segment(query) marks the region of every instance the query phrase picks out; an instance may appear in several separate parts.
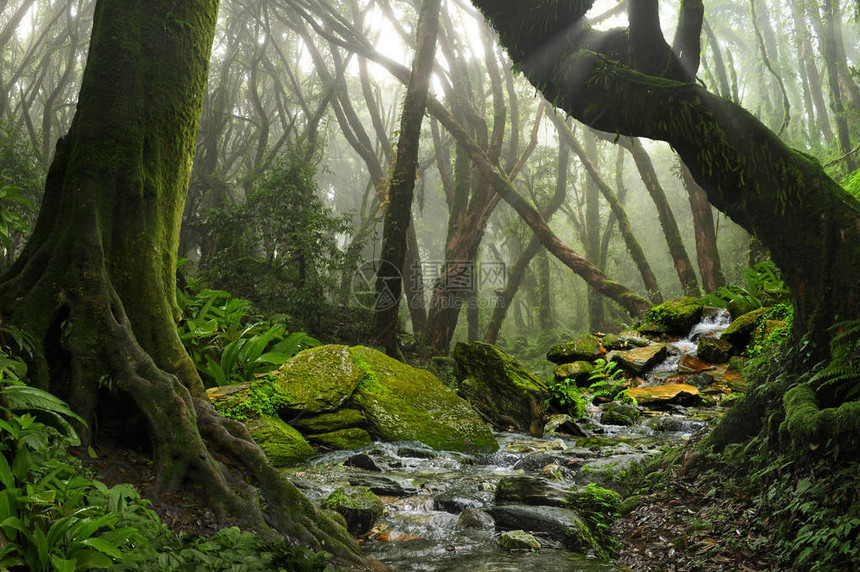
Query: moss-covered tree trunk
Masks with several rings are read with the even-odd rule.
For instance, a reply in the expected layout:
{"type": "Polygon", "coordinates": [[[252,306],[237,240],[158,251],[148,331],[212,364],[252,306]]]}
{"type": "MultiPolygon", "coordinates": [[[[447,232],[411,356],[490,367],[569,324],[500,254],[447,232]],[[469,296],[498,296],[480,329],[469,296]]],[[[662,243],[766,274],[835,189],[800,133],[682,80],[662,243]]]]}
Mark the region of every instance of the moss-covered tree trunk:
{"type": "MultiPolygon", "coordinates": [[[[710,202],[767,245],[791,289],[795,311],[794,334],[797,347],[805,333],[811,343],[803,350],[806,363],[828,356],[828,330],[835,321],[860,317],[860,203],[829,177],[816,159],[789,148],[744,108],[708,92],[692,80],[660,34],[656,1],[629,2],[630,28],[601,32],[590,29],[584,19],[593,2],[572,2],[472,0],[499,33],[502,43],[530,81],[549,99],[581,121],[600,130],[667,141],[673,146],[706,192],[710,202]],[[640,54],[635,48],[649,46],[640,54]]],[[[702,23],[691,18],[693,27],[702,23]]]]}
{"type": "Polygon", "coordinates": [[[305,543],[357,560],[357,547],[344,530],[322,515],[269,464],[241,424],[217,416],[209,403],[199,377],[176,332],[175,269],[180,223],[191,167],[218,8],[218,0],[98,0],[88,58],[75,117],[68,134],[58,142],[37,225],[21,257],[0,282],[0,304],[5,323],[12,323],[33,334],[36,344],[31,371],[32,382],[68,400],[93,429],[114,428],[120,443],[138,443],[151,450],[157,479],[151,494],[191,487],[202,492],[215,512],[234,517],[243,525],[266,534],[286,533],[305,543]]]}

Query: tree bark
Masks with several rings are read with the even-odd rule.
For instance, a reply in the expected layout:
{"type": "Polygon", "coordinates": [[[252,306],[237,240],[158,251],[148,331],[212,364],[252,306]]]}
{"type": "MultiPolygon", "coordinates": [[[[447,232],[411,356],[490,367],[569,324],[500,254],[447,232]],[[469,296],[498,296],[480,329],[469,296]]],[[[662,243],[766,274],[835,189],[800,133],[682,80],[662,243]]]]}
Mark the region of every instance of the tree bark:
{"type": "Polygon", "coordinates": [[[402,290],[402,280],[407,244],[407,228],[411,222],[411,212],[417,165],[418,151],[421,127],[435,52],[441,0],[424,0],[419,16],[417,35],[417,48],[403,106],[397,152],[384,218],[381,253],[383,262],[377,273],[375,330],[378,343],[393,357],[401,357],[397,341],[398,314],[402,290]]]}
{"type": "MultiPolygon", "coordinates": [[[[600,256],[600,213],[598,180],[592,175],[586,174],[584,187],[585,203],[584,245],[585,255],[587,259],[597,264],[600,256]]],[[[595,332],[603,330],[604,315],[603,298],[596,290],[588,289],[587,295],[588,301],[589,331],[595,332]]],[[[585,149],[585,155],[597,171],[599,168],[599,156],[595,134],[590,130],[584,133],[585,149]]],[[[572,131],[565,129],[564,133],[569,132],[572,136],[572,131]]]]}
{"type": "MultiPolygon", "coordinates": [[[[152,494],[192,487],[201,490],[214,512],[235,517],[241,525],[268,535],[285,533],[313,548],[329,550],[353,562],[360,562],[357,545],[340,526],[322,514],[271,466],[240,423],[217,416],[205,395],[203,385],[176,331],[175,268],[180,223],[194,149],[218,7],[217,0],[129,2],[125,0],[101,0],[97,3],[89,54],[76,114],[68,134],[58,142],[37,225],[21,257],[0,282],[0,306],[5,320],[31,333],[36,341],[30,373],[32,382],[61,396],[94,427],[107,426],[92,421],[113,413],[98,404],[105,393],[141,412],[157,476],[152,494]]],[[[140,434],[141,426],[122,419],[127,439],[140,434]]],[[[93,436],[83,430],[85,443],[93,436]]]]}
{"type": "Polygon", "coordinates": [[[711,203],[765,243],[791,289],[795,313],[793,339],[798,348],[804,335],[812,342],[799,362],[814,362],[829,356],[828,329],[836,319],[860,319],[860,253],[860,203],[827,175],[816,160],[789,148],[745,109],[712,94],[674,71],[670,65],[661,76],[648,75],[627,57],[627,34],[625,30],[602,32],[586,29],[581,20],[591,3],[496,2],[473,0],[500,34],[501,41],[527,77],[549,99],[586,124],[605,131],[668,141],[677,151],[706,192],[711,203]],[[522,13],[530,14],[525,26],[522,13]]]}
{"type": "Polygon", "coordinates": [[[711,207],[704,190],[693,178],[691,173],[684,163],[680,160],[681,177],[688,194],[692,215],[696,243],[697,261],[702,279],[702,283],[705,293],[712,293],[725,284],[725,280],[721,267],[721,260],[717,244],[717,239],[711,207]]]}

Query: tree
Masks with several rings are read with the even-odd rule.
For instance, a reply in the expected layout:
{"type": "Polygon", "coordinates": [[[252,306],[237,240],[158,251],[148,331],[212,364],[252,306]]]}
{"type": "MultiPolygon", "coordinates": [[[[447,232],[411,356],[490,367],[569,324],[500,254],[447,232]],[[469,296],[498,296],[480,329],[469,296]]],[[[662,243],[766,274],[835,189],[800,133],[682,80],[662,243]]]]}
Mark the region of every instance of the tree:
{"type": "Polygon", "coordinates": [[[417,36],[417,46],[403,107],[397,151],[384,220],[382,248],[382,264],[377,275],[376,290],[377,310],[375,326],[377,337],[390,356],[399,357],[400,353],[397,342],[397,329],[399,304],[402,292],[402,277],[406,255],[408,227],[411,223],[411,213],[416,173],[421,126],[432,69],[439,23],[440,0],[424,0],[419,17],[417,36]]]}
{"type": "MultiPolygon", "coordinates": [[[[32,382],[64,398],[95,428],[94,419],[115,416],[124,440],[135,440],[151,450],[156,476],[154,494],[191,486],[201,491],[215,512],[235,517],[242,525],[269,535],[285,532],[314,548],[324,548],[356,561],[358,549],[345,530],[323,515],[268,463],[241,424],[217,416],[209,403],[196,370],[180,342],[175,325],[175,268],[180,222],[189,178],[218,8],[218,0],[128,2],[124,0],[99,0],[96,7],[88,59],[75,116],[67,135],[58,142],[36,227],[20,258],[0,281],[0,304],[4,320],[30,332],[36,341],[31,370],[32,382]],[[107,394],[144,420],[145,439],[140,436],[141,426],[99,402],[107,394]]],[[[83,430],[85,442],[92,435],[83,430]]]]}
{"type": "Polygon", "coordinates": [[[581,121],[599,130],[668,141],[706,192],[710,202],[767,245],[791,289],[795,311],[794,345],[798,346],[805,334],[813,344],[804,361],[817,361],[828,356],[828,330],[837,319],[860,319],[860,203],[828,176],[816,159],[787,147],[755,117],[736,104],[712,94],[693,80],[696,66],[685,66],[676,54],[697,53],[703,13],[701,0],[681,2],[680,30],[674,51],[666,42],[660,28],[657,0],[643,0],[628,3],[629,28],[606,31],[591,30],[584,17],[592,5],[592,1],[528,2],[526,9],[521,2],[472,0],[500,35],[500,40],[528,79],[550,100],[581,121]]]}

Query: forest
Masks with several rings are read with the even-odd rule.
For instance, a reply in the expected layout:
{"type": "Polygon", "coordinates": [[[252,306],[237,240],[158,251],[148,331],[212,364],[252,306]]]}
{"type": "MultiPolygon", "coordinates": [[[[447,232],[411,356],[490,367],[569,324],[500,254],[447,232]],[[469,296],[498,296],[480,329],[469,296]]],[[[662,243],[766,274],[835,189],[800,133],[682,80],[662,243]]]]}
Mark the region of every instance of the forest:
{"type": "Polygon", "coordinates": [[[860,564],[860,0],[804,0],[0,0],[0,571],[146,570],[487,572],[606,571],[853,571],[860,564]]]}

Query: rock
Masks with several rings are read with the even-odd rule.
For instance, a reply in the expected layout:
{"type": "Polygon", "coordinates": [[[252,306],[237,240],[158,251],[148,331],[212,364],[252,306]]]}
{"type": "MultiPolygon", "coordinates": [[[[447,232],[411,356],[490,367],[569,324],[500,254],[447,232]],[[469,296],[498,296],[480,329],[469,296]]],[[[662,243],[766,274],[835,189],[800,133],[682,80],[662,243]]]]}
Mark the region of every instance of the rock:
{"type": "Polygon", "coordinates": [[[434,510],[444,511],[453,514],[460,514],[465,510],[471,508],[481,508],[489,504],[492,499],[492,494],[488,492],[475,490],[472,488],[462,486],[449,489],[434,496],[433,501],[434,510]]]}
{"type": "Polygon", "coordinates": [[[600,419],[600,423],[605,425],[628,426],[633,426],[640,414],[638,408],[630,404],[613,402],[602,412],[600,419]]]}
{"type": "Polygon", "coordinates": [[[343,408],[333,412],[320,414],[313,416],[300,416],[290,419],[286,419],[292,426],[305,433],[326,433],[343,429],[366,426],[367,421],[362,412],[356,409],[343,408]]]}
{"type": "Polygon", "coordinates": [[[724,363],[728,361],[731,356],[734,347],[727,341],[720,339],[707,337],[703,337],[698,340],[697,349],[697,356],[706,362],[713,363],[724,363]]]}
{"type": "Polygon", "coordinates": [[[495,526],[494,520],[488,513],[483,510],[474,508],[466,508],[461,513],[456,526],[457,529],[493,530],[495,526]]]}
{"type": "Polygon", "coordinates": [[[447,356],[434,356],[432,359],[432,367],[431,371],[448,387],[453,389],[457,389],[457,367],[456,360],[447,356]]]}
{"type": "Polygon", "coordinates": [[[370,456],[365,453],[361,453],[349,457],[344,463],[345,465],[373,472],[383,472],[383,468],[370,456]]]}
{"type": "Polygon", "coordinates": [[[702,373],[693,375],[687,377],[686,383],[695,387],[700,390],[700,391],[713,384],[716,381],[712,375],[702,373]]]}
{"type": "Polygon", "coordinates": [[[771,310],[767,308],[759,308],[759,309],[748,312],[735,319],[721,334],[720,339],[729,343],[738,350],[742,350],[748,345],[752,334],[760,318],[761,318],[771,310]]]}
{"type": "Polygon", "coordinates": [[[419,490],[413,486],[411,482],[406,479],[379,475],[360,474],[358,475],[351,475],[348,480],[349,484],[353,486],[366,487],[377,495],[402,497],[415,495],[419,490]]]}
{"type": "Polygon", "coordinates": [[[645,320],[638,326],[638,330],[644,334],[653,335],[657,334],[682,335],[687,334],[695,323],[699,321],[703,312],[704,304],[702,300],[694,297],[685,297],[668,301],[653,307],[646,313],[645,320]]]}
{"type": "Polygon", "coordinates": [[[353,536],[359,536],[371,530],[381,517],[383,513],[383,505],[380,499],[368,488],[361,486],[351,486],[336,489],[323,501],[322,506],[327,509],[332,510],[343,516],[346,521],[347,529],[353,536]]]}
{"type": "Polygon", "coordinates": [[[678,367],[678,373],[697,373],[709,370],[714,368],[713,364],[704,361],[690,354],[683,354],[678,367]]]}
{"type": "Polygon", "coordinates": [[[655,431],[668,432],[677,432],[695,434],[707,428],[707,424],[701,421],[698,421],[669,416],[661,416],[650,419],[646,424],[655,431]]]}
{"type": "Polygon", "coordinates": [[[621,350],[628,349],[626,342],[619,335],[608,333],[602,336],[602,344],[606,350],[621,350]]]}
{"type": "Polygon", "coordinates": [[[347,347],[338,345],[325,345],[300,352],[281,366],[275,381],[276,386],[284,403],[284,409],[293,412],[305,412],[314,414],[336,410],[348,400],[364,375],[362,369],[356,366],[347,347]]]}
{"type": "Polygon", "coordinates": [[[265,415],[246,419],[244,423],[251,436],[264,452],[272,464],[277,467],[296,465],[315,455],[315,451],[299,432],[281,420],[275,417],[265,415]]]}
{"type": "Polygon", "coordinates": [[[530,506],[508,505],[492,507],[486,510],[494,520],[496,528],[502,530],[520,530],[524,529],[562,543],[568,550],[582,552],[597,548],[592,535],[584,521],[574,511],[564,508],[549,506],[530,506]]]}
{"type": "Polygon", "coordinates": [[[556,463],[552,463],[545,466],[540,470],[539,475],[541,477],[547,479],[551,481],[560,481],[564,480],[565,469],[556,463]]]}
{"type": "Polygon", "coordinates": [[[624,345],[624,348],[611,348],[614,349],[628,349],[634,347],[643,347],[652,343],[648,340],[642,337],[636,332],[632,330],[625,330],[619,334],[619,338],[624,345]]]}
{"type": "Polygon", "coordinates": [[[619,363],[623,369],[634,375],[639,375],[661,362],[666,358],[668,352],[666,344],[654,344],[643,347],[636,348],[615,354],[612,359],[619,363]]]}
{"type": "Polygon", "coordinates": [[[566,379],[573,379],[576,385],[580,387],[587,387],[589,384],[589,377],[594,370],[594,365],[589,362],[583,361],[576,361],[574,362],[562,364],[556,367],[554,371],[554,377],[557,382],[566,379]]]}
{"type": "Polygon", "coordinates": [[[469,402],[488,419],[499,426],[508,426],[510,420],[535,436],[542,435],[545,404],[551,396],[549,388],[540,380],[527,371],[512,357],[492,345],[481,342],[474,342],[470,344],[457,343],[454,352],[460,374],[464,376],[459,383],[458,393],[469,402]]]}
{"type": "Polygon", "coordinates": [[[371,444],[373,440],[369,433],[365,430],[360,428],[349,428],[325,433],[307,435],[307,440],[316,445],[332,450],[340,450],[359,449],[371,444]]]}
{"type": "Polygon", "coordinates": [[[542,452],[533,452],[525,455],[513,465],[513,470],[520,470],[534,473],[539,471],[544,467],[551,464],[557,464],[562,466],[566,466],[569,459],[567,456],[558,453],[542,452]]]}
{"type": "Polygon", "coordinates": [[[694,404],[699,402],[699,391],[696,387],[686,384],[667,384],[656,386],[644,386],[633,388],[627,390],[627,395],[634,398],[639,405],[670,404],[694,404]]]}
{"type": "Polygon", "coordinates": [[[489,428],[470,405],[428,371],[411,367],[389,357],[383,353],[363,346],[357,346],[349,349],[356,362],[365,373],[352,398],[352,404],[363,412],[367,419],[370,433],[385,441],[418,441],[437,450],[450,450],[470,453],[491,452],[498,449],[498,445],[489,428]]]}
{"type": "Polygon", "coordinates": [[[541,546],[540,542],[532,535],[522,530],[515,530],[502,533],[499,538],[499,544],[502,548],[510,550],[539,550],[541,546]]]}
{"type": "Polygon", "coordinates": [[[564,414],[556,414],[550,416],[544,427],[544,434],[551,434],[558,431],[572,436],[581,437],[586,437],[587,433],[580,427],[570,415],[564,414]]]}
{"type": "Polygon", "coordinates": [[[602,346],[600,338],[591,334],[585,334],[569,342],[556,345],[549,350],[546,357],[550,361],[557,364],[571,363],[577,361],[586,361],[591,362],[605,355],[606,349],[602,346]]]}
{"type": "Polygon", "coordinates": [[[573,491],[569,488],[561,486],[542,477],[530,476],[510,476],[502,479],[496,484],[495,499],[496,504],[521,504],[537,506],[566,506],[568,497],[573,491]]]}
{"type": "Polygon", "coordinates": [[[397,448],[397,456],[410,458],[433,459],[437,457],[438,453],[431,449],[418,446],[401,446],[397,448]]]}

